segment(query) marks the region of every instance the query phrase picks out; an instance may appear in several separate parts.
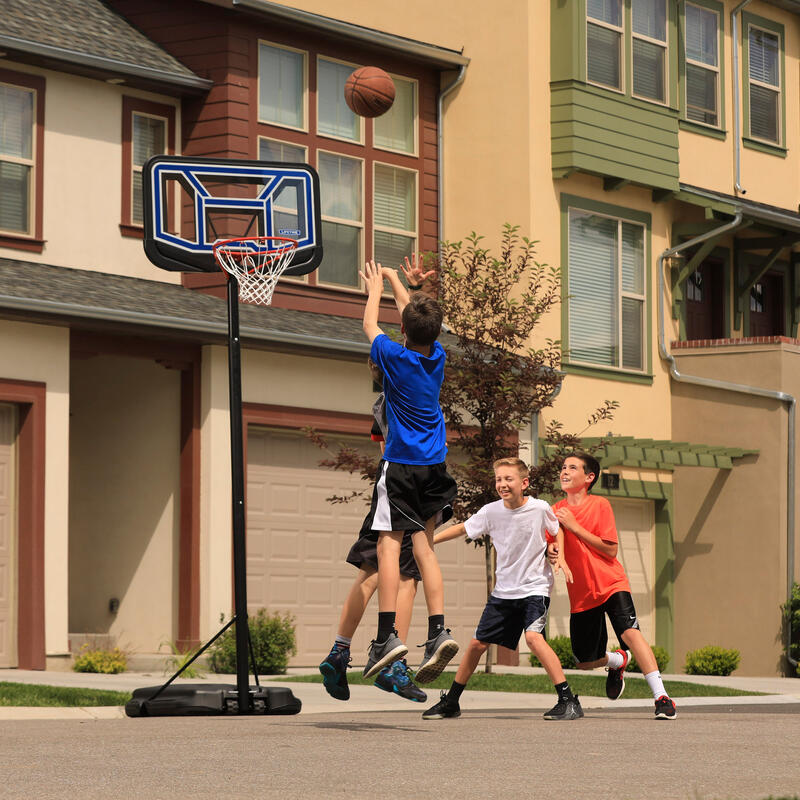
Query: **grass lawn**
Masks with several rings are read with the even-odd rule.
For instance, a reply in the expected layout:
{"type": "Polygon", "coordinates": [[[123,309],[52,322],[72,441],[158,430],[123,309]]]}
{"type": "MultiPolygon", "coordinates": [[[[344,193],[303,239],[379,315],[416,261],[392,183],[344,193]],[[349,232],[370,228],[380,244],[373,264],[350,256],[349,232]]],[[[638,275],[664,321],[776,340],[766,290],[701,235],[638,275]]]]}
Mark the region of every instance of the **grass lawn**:
{"type": "MultiPolygon", "coordinates": [[[[494,691],[549,694],[555,691],[547,675],[489,674],[477,672],[470,679],[467,690],[494,691]]],[[[745,691],[724,687],[669,680],[663,683],[671,697],[733,696],[765,694],[760,692],[745,691]]],[[[572,675],[568,676],[570,687],[575,694],[582,696],[594,696],[605,697],[605,675],[572,675]]],[[[626,674],[624,697],[628,699],[651,699],[652,694],[645,680],[626,674]]],[[[425,689],[449,689],[456,672],[445,672],[433,682],[425,685],[425,689]]],[[[303,682],[322,683],[321,674],[281,677],[281,682],[303,682]]],[[[358,671],[351,671],[348,675],[348,682],[353,685],[372,685],[374,678],[364,679],[358,671]]]]}
{"type": "Polygon", "coordinates": [[[0,706],[49,707],[108,706],[124,706],[131,697],[131,693],[70,687],[64,687],[6,682],[0,682],[0,706]]]}

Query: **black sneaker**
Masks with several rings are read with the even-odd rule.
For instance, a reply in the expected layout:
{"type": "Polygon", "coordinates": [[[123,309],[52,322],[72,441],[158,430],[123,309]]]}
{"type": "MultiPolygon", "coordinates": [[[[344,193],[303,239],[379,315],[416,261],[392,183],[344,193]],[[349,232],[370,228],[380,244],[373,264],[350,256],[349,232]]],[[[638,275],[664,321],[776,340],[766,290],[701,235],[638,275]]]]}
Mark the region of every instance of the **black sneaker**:
{"type": "Polygon", "coordinates": [[[577,696],[574,696],[567,700],[559,700],[555,706],[543,715],[545,720],[570,720],[582,718],[584,714],[577,696]]]}
{"type": "Polygon", "coordinates": [[[445,691],[441,691],[440,696],[440,701],[422,714],[422,719],[433,719],[456,718],[461,716],[459,704],[457,702],[453,703],[448,700],[448,696],[445,691]]]}
{"type": "Polygon", "coordinates": [[[351,697],[346,675],[346,671],[351,660],[349,648],[341,648],[335,644],[330,653],[319,666],[319,670],[323,677],[323,684],[328,694],[338,700],[346,701],[351,697]]]}
{"type": "Polygon", "coordinates": [[[655,700],[655,718],[673,720],[676,718],[676,707],[672,699],[665,695],[664,695],[655,700]]]}
{"type": "Polygon", "coordinates": [[[606,694],[609,700],[616,700],[622,695],[625,686],[624,675],[625,668],[629,662],[629,656],[626,650],[616,650],[615,652],[622,655],[624,659],[623,667],[606,669],[608,673],[606,681],[606,694]]]}
{"type": "Polygon", "coordinates": [[[373,685],[385,691],[396,694],[406,699],[416,702],[424,702],[428,699],[426,693],[417,687],[411,679],[407,665],[404,660],[399,660],[381,670],[373,685]]]}
{"type": "Polygon", "coordinates": [[[426,641],[421,647],[425,647],[424,657],[416,673],[417,683],[424,684],[430,683],[438,677],[459,650],[459,645],[450,635],[450,629],[442,629],[434,638],[426,641]]]}
{"type": "Polygon", "coordinates": [[[384,642],[379,643],[377,640],[372,640],[369,650],[367,663],[363,671],[363,677],[370,677],[395,661],[404,657],[407,653],[408,649],[397,636],[394,630],[384,642]]]}

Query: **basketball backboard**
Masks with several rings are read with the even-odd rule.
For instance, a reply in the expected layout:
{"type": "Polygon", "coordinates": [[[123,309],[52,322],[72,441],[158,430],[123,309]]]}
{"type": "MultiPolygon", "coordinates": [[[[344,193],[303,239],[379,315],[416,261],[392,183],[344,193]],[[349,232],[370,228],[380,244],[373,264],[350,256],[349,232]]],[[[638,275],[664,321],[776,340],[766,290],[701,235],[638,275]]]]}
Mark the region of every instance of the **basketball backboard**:
{"type": "Polygon", "coordinates": [[[169,271],[192,272],[215,272],[219,270],[213,254],[214,243],[220,240],[253,236],[279,236],[297,239],[297,247],[286,275],[304,275],[316,269],[322,258],[322,247],[318,174],[311,166],[304,164],[159,155],[147,160],[142,169],[144,244],[146,255],[156,266],[169,271]]]}

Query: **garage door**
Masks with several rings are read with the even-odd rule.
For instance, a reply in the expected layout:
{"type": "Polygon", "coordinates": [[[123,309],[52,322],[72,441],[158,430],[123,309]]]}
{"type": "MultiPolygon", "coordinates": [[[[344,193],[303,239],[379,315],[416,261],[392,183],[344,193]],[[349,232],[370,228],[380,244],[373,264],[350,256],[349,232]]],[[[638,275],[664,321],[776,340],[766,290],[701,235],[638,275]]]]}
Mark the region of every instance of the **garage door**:
{"type": "Polygon", "coordinates": [[[16,464],[14,443],[16,438],[16,407],[12,405],[0,404],[0,668],[17,667],[17,614],[16,603],[17,557],[16,553],[17,535],[16,512],[16,464]]]}
{"type": "MultiPolygon", "coordinates": [[[[360,500],[346,504],[329,504],[325,498],[365,487],[357,477],[317,466],[324,454],[301,434],[286,431],[250,428],[248,434],[247,537],[248,606],[251,612],[260,607],[291,612],[297,619],[298,654],[291,663],[295,666],[314,666],[327,654],[336,632],[342,603],[357,572],[344,560],[358,532],[368,506],[360,500]]],[[[446,620],[463,649],[470,639],[485,601],[482,552],[460,542],[450,542],[440,548],[439,557],[445,579],[446,620]]],[[[371,603],[353,643],[354,664],[363,661],[377,621],[377,597],[371,603]]],[[[426,636],[427,614],[420,586],[408,643],[412,665],[422,655],[413,645],[423,642],[426,636]]],[[[330,440],[370,446],[367,436],[357,439],[333,436],[330,440]]]]}
{"type": "MultiPolygon", "coordinates": [[[[613,498],[609,499],[615,515],[620,544],[617,557],[625,568],[630,584],[641,629],[647,641],[651,644],[655,642],[653,585],[654,575],[654,523],[652,502],[613,498]]],[[[563,576],[556,576],[556,592],[551,605],[549,635],[569,635],[569,604],[563,576]]],[[[618,639],[609,625],[609,642],[614,643],[618,639]]]]}

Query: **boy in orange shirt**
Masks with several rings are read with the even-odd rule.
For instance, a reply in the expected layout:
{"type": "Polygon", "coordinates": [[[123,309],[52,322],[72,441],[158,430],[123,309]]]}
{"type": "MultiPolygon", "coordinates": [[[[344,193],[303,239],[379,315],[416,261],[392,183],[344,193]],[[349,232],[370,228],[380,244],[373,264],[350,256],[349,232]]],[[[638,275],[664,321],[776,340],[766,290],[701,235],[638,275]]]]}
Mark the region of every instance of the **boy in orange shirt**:
{"type": "Polygon", "coordinates": [[[558,568],[564,569],[571,606],[570,631],[573,653],[579,669],[607,668],[606,694],[612,700],[619,698],[624,688],[624,670],[630,660],[626,649],[606,653],[607,641],[606,614],[618,638],[634,655],[655,697],[655,719],[676,719],[675,704],[667,694],[652,650],[640,631],[628,580],[623,567],[617,559],[618,537],[612,508],[607,499],[589,494],[600,473],[600,463],[592,456],[578,450],[565,459],[560,475],[560,484],[567,497],[554,505],[553,509],[561,527],[557,536],[558,568]]]}

